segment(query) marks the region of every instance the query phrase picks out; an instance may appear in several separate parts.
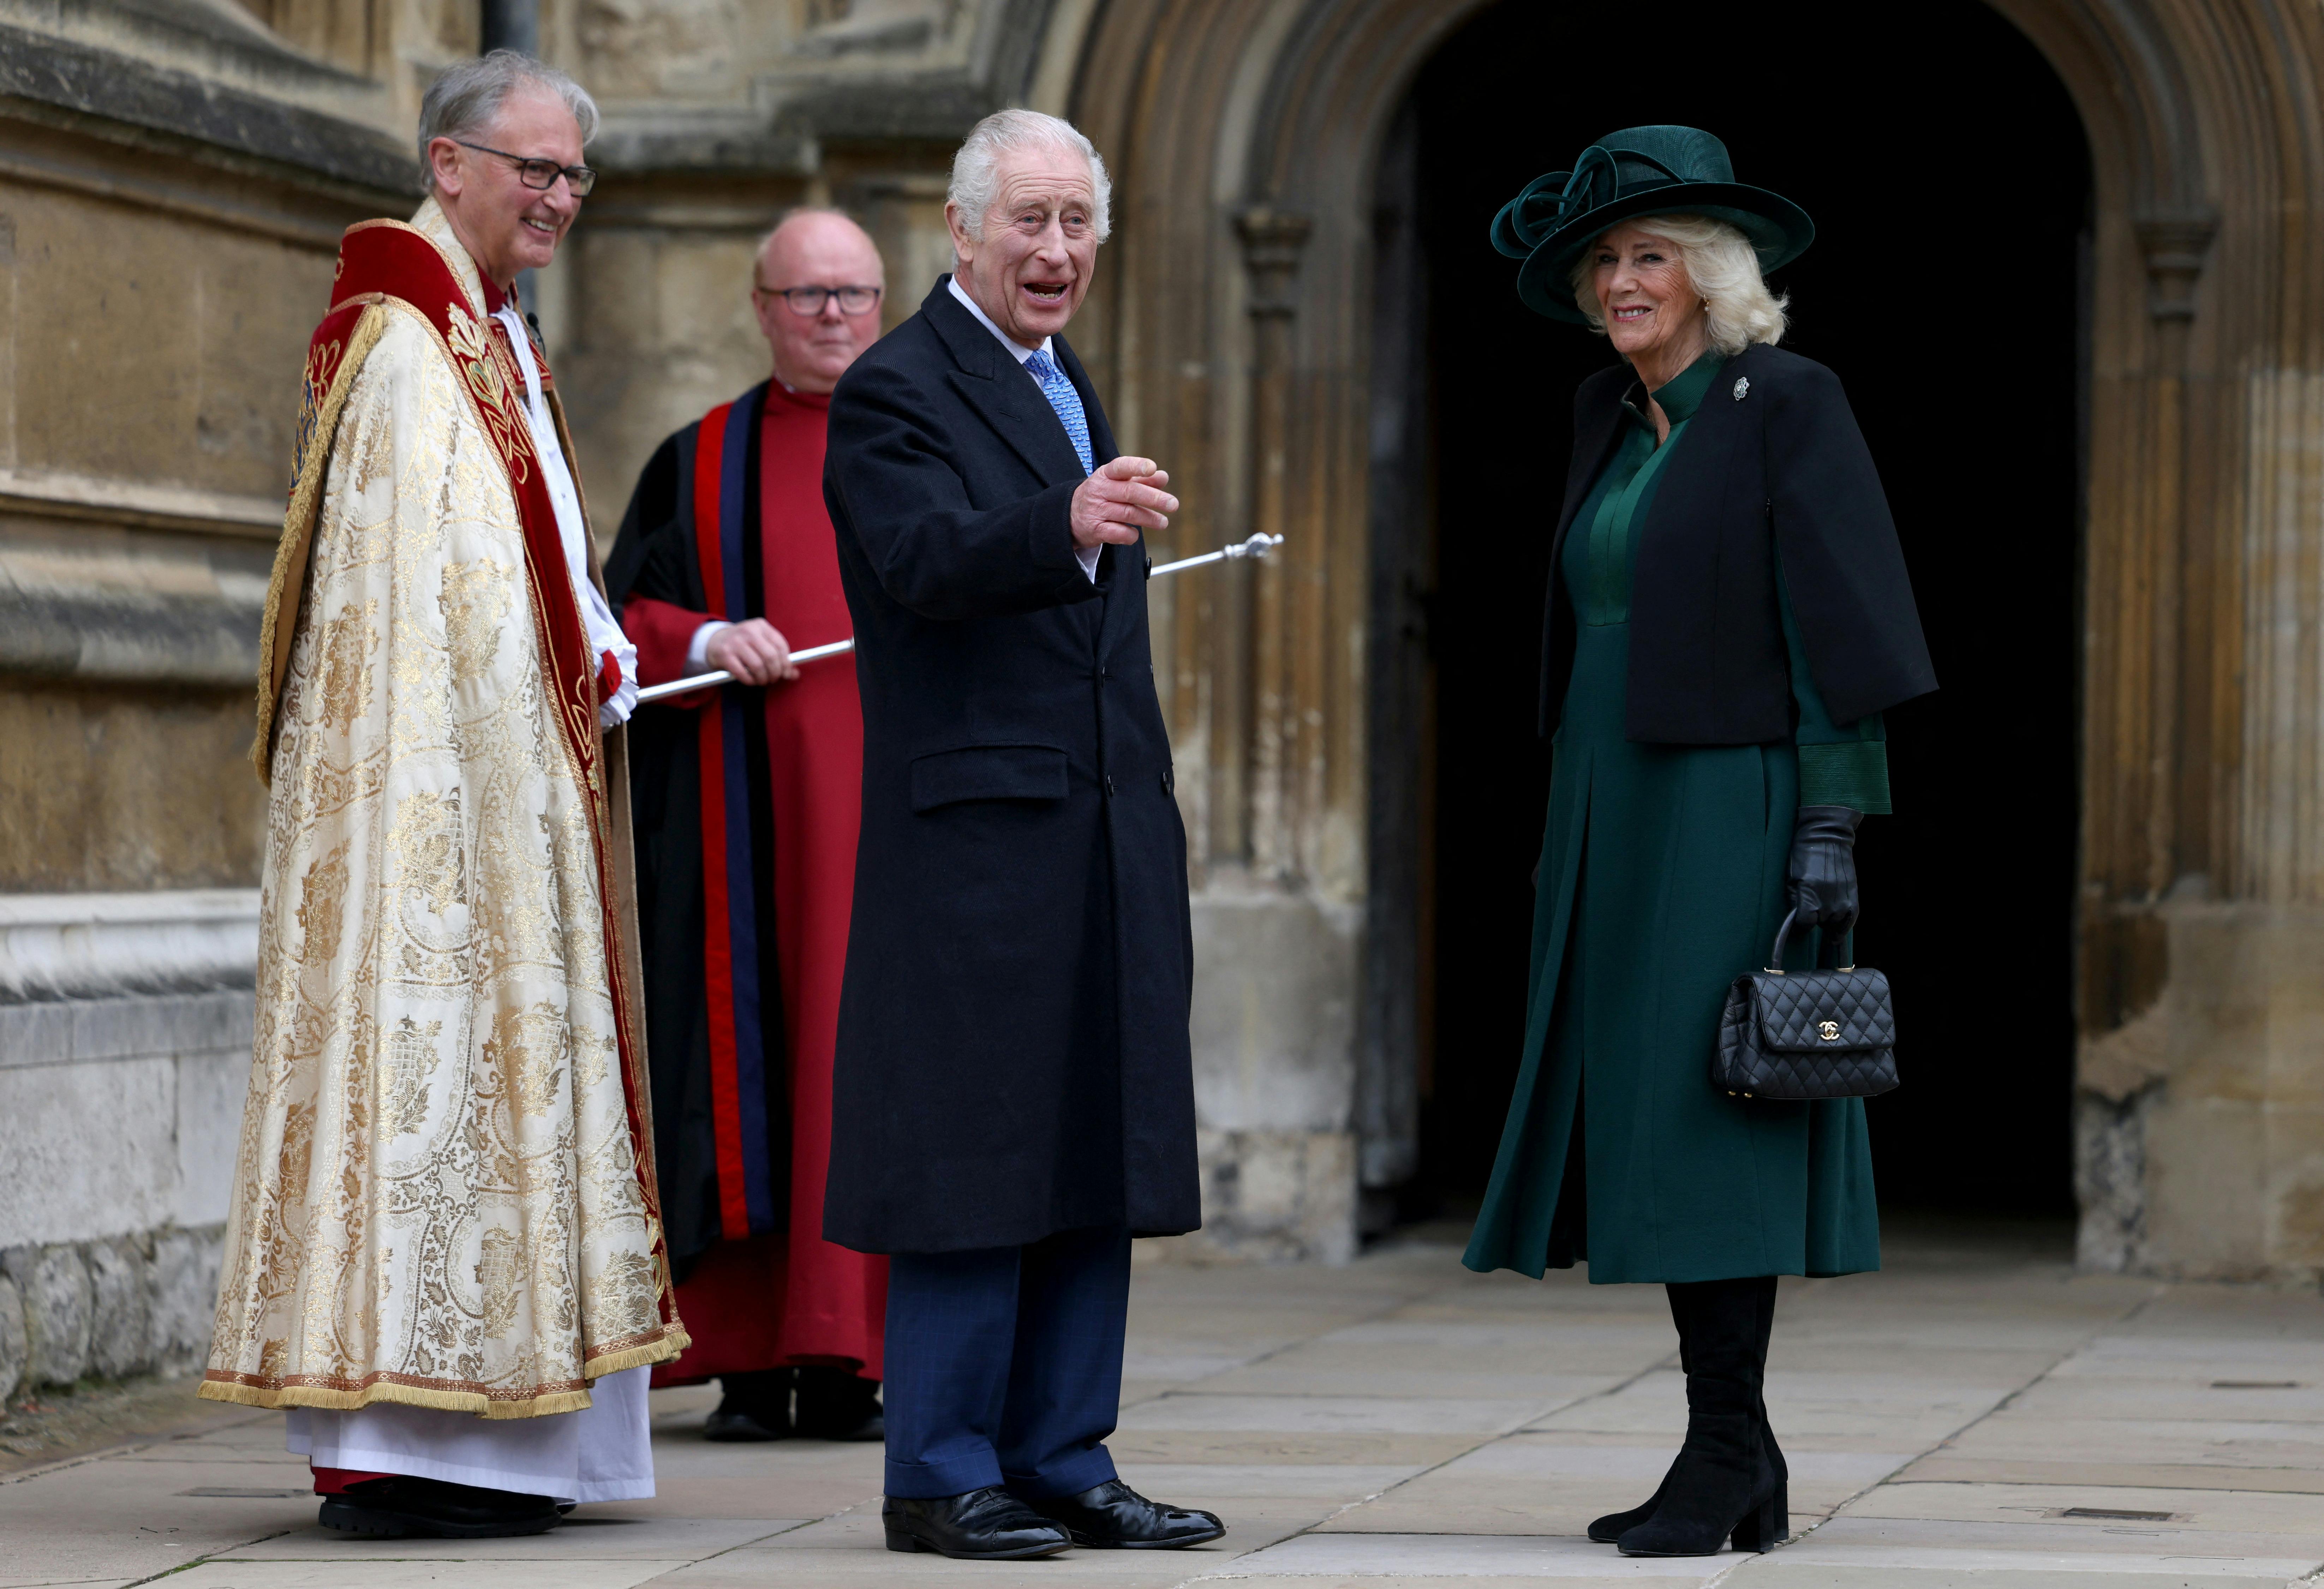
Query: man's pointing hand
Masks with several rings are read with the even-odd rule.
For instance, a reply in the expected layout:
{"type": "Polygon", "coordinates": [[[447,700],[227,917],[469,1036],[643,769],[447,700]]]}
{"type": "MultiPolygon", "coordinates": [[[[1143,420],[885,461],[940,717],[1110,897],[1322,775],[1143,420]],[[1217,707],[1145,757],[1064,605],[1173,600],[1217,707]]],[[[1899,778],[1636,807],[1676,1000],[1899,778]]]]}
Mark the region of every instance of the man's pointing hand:
{"type": "Polygon", "coordinates": [[[1167,528],[1169,515],[1179,508],[1178,500],[1164,490],[1169,477],[1150,459],[1123,456],[1113,459],[1095,471],[1074,493],[1070,517],[1071,534],[1076,548],[1086,551],[1109,544],[1134,545],[1141,531],[1167,528]]]}

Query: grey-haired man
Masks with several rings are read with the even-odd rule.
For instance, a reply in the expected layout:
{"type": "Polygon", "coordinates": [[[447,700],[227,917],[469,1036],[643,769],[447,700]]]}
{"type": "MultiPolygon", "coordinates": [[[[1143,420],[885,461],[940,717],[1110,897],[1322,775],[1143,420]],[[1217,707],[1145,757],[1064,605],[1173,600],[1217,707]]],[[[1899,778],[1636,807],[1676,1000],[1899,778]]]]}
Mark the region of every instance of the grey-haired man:
{"type": "Polygon", "coordinates": [[[645,1379],[688,1344],[670,1296],[646,1113],[621,724],[635,699],[635,655],[604,599],[545,358],[512,298],[518,272],[549,262],[593,179],[581,157],[596,108],[571,79],[521,55],[499,52],[446,69],[426,93],[420,127],[430,195],[408,224],[383,219],[350,227],[309,361],[297,476],[268,603],[254,759],[271,784],[254,1058],[205,1398],[288,1410],[289,1446],[313,1465],[323,1525],[356,1536],[534,1534],[557,1524],[562,1504],[653,1495],[645,1379]]]}
{"type": "Polygon", "coordinates": [[[1200,1222],[1188,1025],[1191,963],[1185,839],[1149,657],[1143,535],[1178,506],[1153,462],[1118,455],[1098,397],[1062,333],[1087,289],[1107,221],[1104,168],[1085,137],[1058,119],[1016,109],[986,118],[958,152],[947,207],[956,265],[913,316],[850,367],[831,404],[824,486],[854,629],[864,730],[862,818],[836,1056],[826,1238],[890,1257],[886,1343],[886,1538],[890,1548],[983,1559],[1042,1557],[1068,1548],[1182,1548],[1220,1537],[1218,1517],[1148,1502],[1120,1482],[1104,1443],[1118,1413],[1132,1236],[1185,1232],[1200,1222]]]}

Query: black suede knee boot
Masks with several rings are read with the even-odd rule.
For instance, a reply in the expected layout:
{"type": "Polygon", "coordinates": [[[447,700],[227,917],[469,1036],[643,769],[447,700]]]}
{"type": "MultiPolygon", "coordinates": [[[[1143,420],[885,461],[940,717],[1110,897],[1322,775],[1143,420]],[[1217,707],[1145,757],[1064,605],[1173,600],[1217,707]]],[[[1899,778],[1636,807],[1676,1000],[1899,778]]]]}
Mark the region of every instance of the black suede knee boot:
{"type": "MultiPolygon", "coordinates": [[[[1668,1490],[1671,1472],[1675,1470],[1677,1463],[1676,1458],[1646,1502],[1629,1510],[1602,1516],[1590,1522],[1586,1536],[1594,1543],[1614,1543],[1629,1529],[1651,1519],[1668,1490]]],[[[1679,1355],[1683,1373],[1691,1377],[1692,1367],[1685,1335],[1681,1332],[1679,1355]]],[[[1674,1321],[1678,1312],[1674,1302],[1673,1308],[1674,1321]]]]}
{"type": "Polygon", "coordinates": [[[1738,1549],[1766,1550],[1775,1545],[1782,1488],[1765,1446],[1762,1393],[1765,1343],[1761,1320],[1772,1312],[1761,1295],[1774,1287],[1772,1277],[1674,1284],[1668,1288],[1675,1322],[1685,1347],[1690,1425],[1653,1517],[1622,1533],[1617,1542],[1623,1554],[1637,1556],[1701,1556],[1717,1553],[1731,1536],[1738,1549]]]}
{"type": "Polygon", "coordinates": [[[1764,1395],[1765,1365],[1768,1354],[1777,1290],[1776,1277],[1769,1276],[1759,1281],[1757,1348],[1757,1356],[1761,1368],[1762,1392],[1757,1406],[1763,1451],[1775,1481],[1771,1511],[1772,1537],[1761,1542],[1763,1550],[1789,1538],[1787,1495],[1788,1466],[1771,1428],[1764,1395]]]}

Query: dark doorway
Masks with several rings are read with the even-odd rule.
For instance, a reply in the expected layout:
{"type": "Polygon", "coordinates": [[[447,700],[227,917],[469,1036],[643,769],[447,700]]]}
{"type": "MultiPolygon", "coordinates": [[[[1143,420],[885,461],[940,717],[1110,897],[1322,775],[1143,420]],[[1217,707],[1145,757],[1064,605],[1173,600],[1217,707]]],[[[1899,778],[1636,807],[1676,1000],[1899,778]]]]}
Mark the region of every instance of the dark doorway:
{"type": "Polygon", "coordinates": [[[1508,0],[1455,33],[1423,70],[1383,164],[1382,223],[1409,220],[1402,263],[1383,267],[1382,326],[1402,315],[1416,348],[1397,484],[1375,507],[1400,503],[1376,572],[1377,670],[1422,681],[1374,762],[1401,758],[1405,810],[1425,823],[1405,892],[1418,926],[1419,1156],[1403,1206],[1454,1212],[1483,1189],[1519,1058],[1532,893],[1549,763],[1534,732],[1542,591],[1572,439],[1571,392],[1612,356],[1602,338],[1527,313],[1486,228],[1502,201],[1613,128],[1660,120],[1704,126],[1728,142],[1740,178],[1794,197],[1819,224],[1816,246],[1775,281],[1793,297],[1790,346],[1840,373],[1879,465],[1901,529],[1943,689],[1889,721],[1895,816],[1869,819],[1859,848],[1866,903],[1858,957],[1890,972],[1898,992],[1904,1087],[1870,1107],[1883,1201],[1902,1208],[2052,1215],[2070,1208],[2071,953],[2078,799],[2078,618],[2089,177],[2083,131],[2061,82],[2031,44],[1985,5],[1950,0],[1883,17],[1874,43],[1861,6],[1674,5],[1652,15],[1508,0]]]}

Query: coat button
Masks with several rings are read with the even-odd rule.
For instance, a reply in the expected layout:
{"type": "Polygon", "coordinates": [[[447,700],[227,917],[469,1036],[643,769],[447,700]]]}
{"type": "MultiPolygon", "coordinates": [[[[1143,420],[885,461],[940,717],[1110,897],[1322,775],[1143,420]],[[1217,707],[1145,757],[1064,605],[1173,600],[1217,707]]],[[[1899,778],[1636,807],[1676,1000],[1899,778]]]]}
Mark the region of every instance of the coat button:
{"type": "Polygon", "coordinates": [[[1175,794],[1174,769],[1166,768],[1160,775],[1160,783],[1166,794],[1175,794]]]}
{"type": "Polygon", "coordinates": [[[1111,775],[1106,775],[1104,782],[1107,794],[1111,796],[1116,794],[1114,779],[1111,775]]]}

